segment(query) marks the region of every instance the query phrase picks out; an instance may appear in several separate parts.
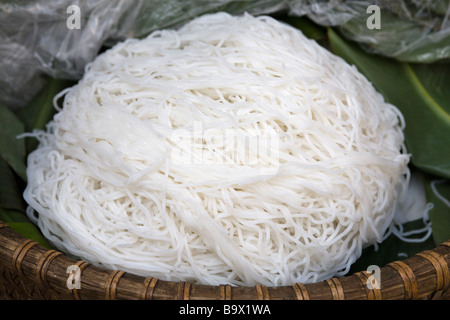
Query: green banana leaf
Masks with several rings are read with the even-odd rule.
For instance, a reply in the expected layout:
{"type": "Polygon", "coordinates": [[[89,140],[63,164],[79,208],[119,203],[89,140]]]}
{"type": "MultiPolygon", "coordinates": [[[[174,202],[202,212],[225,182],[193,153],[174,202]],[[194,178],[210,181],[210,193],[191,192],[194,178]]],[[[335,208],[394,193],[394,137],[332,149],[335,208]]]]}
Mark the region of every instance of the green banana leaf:
{"type": "Polygon", "coordinates": [[[37,129],[44,129],[46,125],[52,118],[56,112],[52,102],[55,95],[65,88],[73,84],[71,81],[59,80],[49,78],[46,85],[42,90],[28,106],[15,113],[5,106],[0,105],[0,220],[6,222],[15,231],[25,237],[36,241],[45,247],[50,248],[49,244],[45,239],[38,228],[29,220],[25,213],[27,205],[23,197],[23,191],[26,185],[26,156],[37,146],[38,140],[29,138],[17,138],[18,135],[37,129]]]}
{"type": "MultiPolygon", "coordinates": [[[[38,94],[26,107],[19,110],[16,114],[18,118],[23,124],[23,132],[31,132],[35,129],[44,130],[46,125],[53,117],[57,111],[54,107],[53,102],[54,96],[64,89],[77,83],[76,82],[67,80],[61,80],[48,77],[46,84],[38,94]]],[[[38,141],[33,138],[26,138],[25,143],[27,154],[37,147],[38,141]]]]}
{"type": "Polygon", "coordinates": [[[26,154],[25,145],[23,140],[17,138],[18,135],[24,132],[24,128],[23,124],[10,109],[5,106],[0,104],[0,156],[14,171],[23,181],[27,181],[26,174],[26,164],[25,166],[26,154]]]}
{"type": "Polygon", "coordinates": [[[450,63],[445,63],[437,62],[439,63],[427,64],[413,64],[412,66],[418,78],[421,82],[424,88],[435,102],[448,114],[450,114],[450,63]]]}
{"type": "Polygon", "coordinates": [[[436,244],[439,244],[450,239],[450,180],[445,179],[441,179],[437,177],[428,177],[427,182],[425,186],[425,190],[428,201],[433,204],[433,208],[429,212],[430,221],[432,222],[433,237],[436,244]]]}
{"type": "MultiPolygon", "coordinates": [[[[450,117],[449,106],[450,100],[445,101],[447,94],[445,90],[450,88],[450,76],[439,76],[441,81],[438,86],[433,86],[433,80],[437,80],[434,75],[424,76],[425,68],[418,66],[366,53],[355,44],[346,41],[336,33],[333,29],[329,28],[328,33],[329,42],[333,52],[343,58],[349,63],[355,65],[372,83],[377,90],[384,96],[386,100],[399,108],[403,115],[406,123],[405,134],[405,143],[411,157],[412,164],[426,172],[441,177],[450,178],[450,117]]],[[[439,69],[438,64],[434,68],[439,69]]]]}
{"type": "Polygon", "coordinates": [[[24,184],[20,180],[6,161],[0,158],[0,208],[19,211],[24,213],[26,207],[24,202],[22,198],[22,191],[24,184]]]}

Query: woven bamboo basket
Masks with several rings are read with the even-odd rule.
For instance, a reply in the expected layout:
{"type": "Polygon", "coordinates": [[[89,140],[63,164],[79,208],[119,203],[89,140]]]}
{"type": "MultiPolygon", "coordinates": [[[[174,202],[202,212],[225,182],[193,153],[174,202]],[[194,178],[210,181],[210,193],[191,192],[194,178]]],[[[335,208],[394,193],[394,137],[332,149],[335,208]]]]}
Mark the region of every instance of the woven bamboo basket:
{"type": "Polygon", "coordinates": [[[309,284],[295,283],[289,286],[268,287],[261,285],[250,287],[239,287],[227,285],[212,286],[160,280],[152,277],[141,277],[119,270],[109,270],[92,265],[82,260],[77,261],[56,250],[48,250],[35,241],[23,237],[14,231],[5,223],[0,220],[0,299],[24,300],[29,299],[48,300],[52,299],[65,300],[111,300],[115,299],[126,300],[151,299],[164,300],[383,300],[450,299],[450,240],[431,250],[427,250],[405,260],[392,262],[381,268],[379,274],[379,282],[368,284],[373,279],[372,274],[367,271],[361,271],[345,277],[336,277],[319,282],[309,284]]]}

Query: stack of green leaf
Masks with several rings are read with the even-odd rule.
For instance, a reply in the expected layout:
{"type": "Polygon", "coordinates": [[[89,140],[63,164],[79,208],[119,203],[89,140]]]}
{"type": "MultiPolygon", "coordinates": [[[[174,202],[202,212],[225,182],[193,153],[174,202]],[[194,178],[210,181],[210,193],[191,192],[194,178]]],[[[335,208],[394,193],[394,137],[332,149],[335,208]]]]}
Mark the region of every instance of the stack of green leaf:
{"type": "MultiPolygon", "coordinates": [[[[386,100],[398,107],[403,114],[406,122],[405,135],[407,151],[411,154],[411,169],[425,176],[425,191],[428,202],[434,203],[429,215],[433,235],[423,242],[405,242],[392,235],[377,248],[368,248],[354,265],[353,271],[363,270],[370,264],[384,265],[391,261],[405,258],[423,250],[434,248],[442,242],[450,239],[450,166],[450,35],[431,39],[427,45],[412,47],[394,56],[390,52],[398,38],[379,46],[368,48],[368,43],[357,42],[353,40],[383,38],[386,42],[386,34],[393,34],[392,29],[416,31],[420,29],[420,16],[405,19],[395,6],[381,8],[381,29],[368,29],[365,22],[369,16],[365,10],[360,12],[340,25],[330,26],[321,25],[306,16],[296,17],[277,14],[277,17],[298,28],[305,34],[358,68],[373,84],[386,100]],[[438,181],[435,191],[431,187],[431,181],[438,181]]],[[[35,129],[44,129],[46,124],[56,112],[52,103],[54,95],[75,82],[47,77],[47,86],[24,108],[18,109],[0,105],[0,220],[8,223],[14,230],[28,238],[33,239],[50,248],[38,229],[26,216],[26,204],[21,195],[27,183],[26,168],[27,155],[38,145],[35,140],[27,138],[18,139],[17,136],[35,129]]],[[[442,1],[435,9],[435,14],[448,18],[450,11],[450,1],[442,1]]],[[[229,6],[219,9],[237,13],[245,9],[239,1],[229,6]]],[[[424,224],[422,220],[409,222],[404,228],[417,228],[424,224]]],[[[441,23],[447,23],[447,19],[442,19],[441,23]]]]}

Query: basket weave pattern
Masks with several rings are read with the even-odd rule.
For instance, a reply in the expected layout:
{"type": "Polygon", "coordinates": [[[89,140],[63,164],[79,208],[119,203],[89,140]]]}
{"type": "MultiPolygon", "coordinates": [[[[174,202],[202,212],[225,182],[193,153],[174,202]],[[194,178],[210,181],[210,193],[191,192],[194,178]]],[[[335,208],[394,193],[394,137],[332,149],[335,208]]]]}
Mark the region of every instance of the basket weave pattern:
{"type": "Polygon", "coordinates": [[[364,270],[342,278],[336,277],[312,284],[295,283],[290,286],[269,287],[262,285],[250,287],[238,287],[227,285],[212,286],[159,280],[152,277],[141,277],[119,270],[109,270],[94,266],[82,260],[77,261],[56,250],[48,250],[36,242],[21,236],[9,228],[7,224],[0,220],[0,299],[39,299],[44,300],[87,299],[91,300],[132,299],[191,300],[368,300],[442,299],[450,299],[450,240],[443,243],[433,250],[427,250],[405,260],[391,262],[380,269],[380,286],[369,286],[368,282],[372,274],[364,270]],[[75,274],[70,271],[72,267],[76,268],[80,280],[79,287],[68,285],[68,279],[75,274]]]}

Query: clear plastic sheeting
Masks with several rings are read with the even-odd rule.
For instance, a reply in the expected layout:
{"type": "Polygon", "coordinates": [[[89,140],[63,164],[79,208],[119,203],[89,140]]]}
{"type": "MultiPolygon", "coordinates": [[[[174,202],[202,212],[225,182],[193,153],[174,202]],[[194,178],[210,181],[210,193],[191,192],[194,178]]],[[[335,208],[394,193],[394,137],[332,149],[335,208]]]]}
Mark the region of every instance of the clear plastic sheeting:
{"type": "Polygon", "coordinates": [[[339,27],[345,36],[360,43],[368,51],[405,61],[422,62],[430,62],[450,58],[450,0],[433,1],[429,0],[357,1],[331,0],[327,1],[307,0],[242,0],[196,0],[192,1],[174,0],[58,0],[52,1],[36,0],[10,1],[0,0],[0,101],[13,108],[19,108],[27,104],[32,97],[40,90],[45,81],[44,74],[57,78],[80,79],[86,65],[96,56],[103,45],[112,45],[116,42],[129,37],[142,37],[158,29],[178,27],[193,18],[203,14],[221,11],[237,14],[247,12],[255,15],[282,12],[292,16],[307,16],[318,24],[339,27]],[[377,5],[380,9],[381,29],[369,29],[366,23],[371,14],[366,12],[369,5],[377,5]]]}
{"type": "Polygon", "coordinates": [[[7,104],[16,107],[20,107],[39,90],[44,83],[43,74],[47,74],[53,77],[73,79],[80,77],[86,64],[94,58],[103,42],[108,38],[110,33],[125,10],[127,5],[125,1],[77,1],[80,8],[80,22],[83,28],[77,29],[69,29],[67,25],[69,16],[67,8],[75,2],[70,0],[52,1],[32,1],[10,2],[2,3],[0,7],[0,88],[0,94],[7,104]]]}
{"type": "Polygon", "coordinates": [[[428,63],[450,58],[450,0],[420,0],[340,1],[306,1],[308,5],[297,2],[291,8],[291,15],[306,15],[317,23],[322,25],[337,26],[344,36],[359,43],[366,51],[409,62],[428,63]]]}
{"type": "Polygon", "coordinates": [[[46,80],[41,76],[46,74],[56,78],[79,79],[83,73],[86,64],[95,58],[103,44],[110,44],[128,37],[141,37],[157,29],[176,27],[201,14],[220,10],[241,12],[249,10],[256,13],[274,12],[283,8],[283,2],[264,0],[247,1],[213,0],[198,0],[194,1],[172,0],[161,1],[155,0],[64,0],[46,1],[40,0],[0,1],[0,101],[13,108],[19,108],[25,105],[42,87],[46,80]]]}

